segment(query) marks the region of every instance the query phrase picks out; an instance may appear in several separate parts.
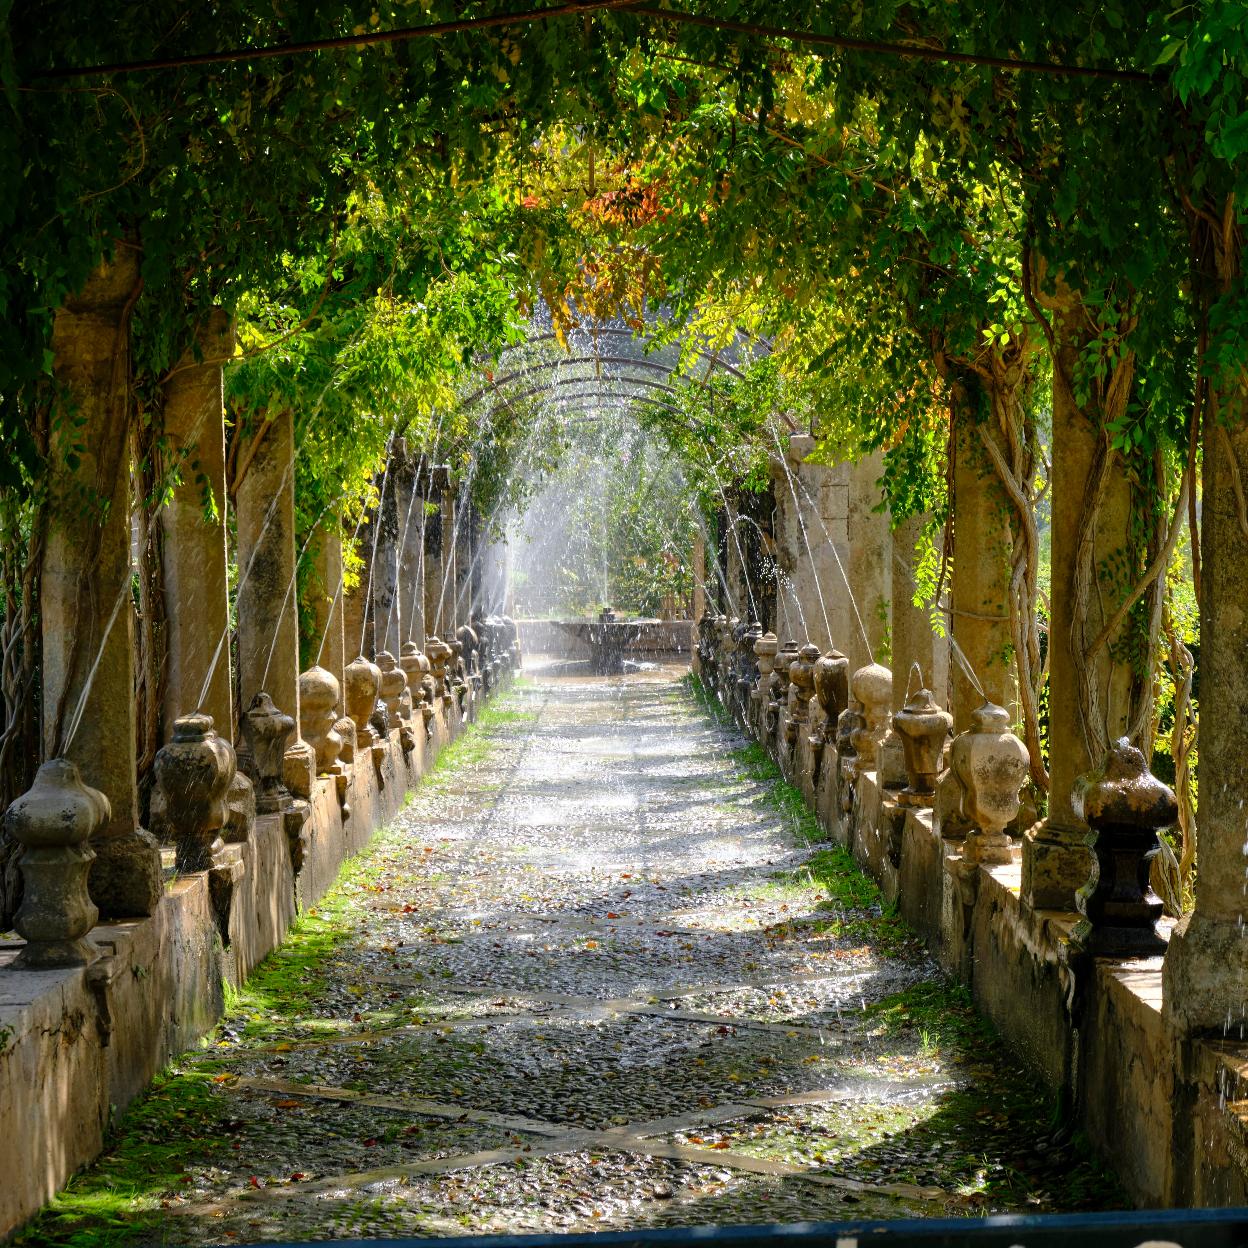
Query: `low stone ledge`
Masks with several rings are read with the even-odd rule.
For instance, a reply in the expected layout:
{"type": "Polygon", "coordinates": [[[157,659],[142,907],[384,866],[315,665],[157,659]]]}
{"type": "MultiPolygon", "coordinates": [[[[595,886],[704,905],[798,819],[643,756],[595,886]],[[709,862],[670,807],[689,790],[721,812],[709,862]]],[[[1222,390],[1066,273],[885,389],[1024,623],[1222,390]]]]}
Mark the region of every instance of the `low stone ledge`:
{"type": "Polygon", "coordinates": [[[90,967],[48,972],[6,971],[22,944],[0,944],[0,1175],[0,1240],[7,1236],[57,1193],[72,1174],[100,1154],[109,1118],[136,1097],[167,1062],[196,1045],[224,1011],[224,983],[240,983],[284,938],[298,910],[314,904],[333,883],[343,862],[365,846],[375,831],[398,815],[407,795],[443,749],[460,734],[466,719],[452,698],[438,708],[428,749],[418,724],[416,749],[404,752],[398,728],[389,733],[380,769],[365,749],[349,767],[349,815],[344,821],[333,779],[318,777],[313,790],[304,865],[296,878],[280,815],[257,816],[251,838],[236,847],[243,865],[230,908],[227,944],[221,938],[205,872],[175,878],[153,917],[98,926],[89,934],[104,956],[90,967]]]}

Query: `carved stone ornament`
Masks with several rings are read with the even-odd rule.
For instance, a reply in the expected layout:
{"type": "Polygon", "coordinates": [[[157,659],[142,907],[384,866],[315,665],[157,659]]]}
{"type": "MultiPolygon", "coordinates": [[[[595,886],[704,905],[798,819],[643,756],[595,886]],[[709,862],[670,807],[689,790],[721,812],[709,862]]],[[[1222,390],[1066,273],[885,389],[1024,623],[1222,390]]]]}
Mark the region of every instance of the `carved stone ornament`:
{"type": "Polygon", "coordinates": [[[419,707],[426,699],[427,690],[424,684],[424,678],[431,674],[431,662],[414,641],[407,641],[402,647],[398,662],[406,676],[412,698],[413,708],[419,707]]]}
{"type": "Polygon", "coordinates": [[[759,678],[759,686],[764,688],[772,672],[779,647],[778,638],[774,632],[765,632],[754,641],[754,652],[756,656],[759,678]]]}
{"type": "Polygon", "coordinates": [[[338,680],[326,669],[315,665],[299,677],[301,727],[304,738],[314,751],[317,775],[334,774],[343,743],[336,729],[341,692],[338,680]]]}
{"type": "Polygon", "coordinates": [[[447,692],[447,674],[446,667],[454,652],[451,646],[435,635],[427,639],[425,652],[431,664],[431,670],[435,683],[435,697],[444,698],[447,692]]]}
{"type": "Polygon", "coordinates": [[[252,839],[256,815],[256,795],[251,781],[241,769],[236,771],[229,787],[227,798],[229,816],[223,836],[226,843],[244,843],[252,839]]]}
{"type": "Polygon", "coordinates": [[[209,870],[223,862],[224,843],[222,835],[230,816],[228,801],[230,786],[236,770],[234,748],[215,733],[211,716],[201,713],[179,717],[174,723],[172,740],[157,753],[154,762],[154,776],[164,800],[165,817],[176,837],[176,865],[179,872],[190,873],[209,870]]]}
{"type": "Polygon", "coordinates": [[[1090,878],[1077,894],[1076,903],[1083,917],[1073,939],[1094,956],[1122,958],[1155,956],[1164,952],[1168,944],[1157,929],[1164,908],[1149,883],[1151,861],[1159,851],[1158,831],[1175,823],[1179,810],[1174,792],[1149,772],[1142,752],[1123,737],[1113,744],[1100,770],[1078,778],[1072,793],[1073,812],[1093,829],[1088,839],[1094,856],[1090,878]]]}
{"type": "Polygon", "coordinates": [[[292,717],[280,711],[265,691],[256,693],[242,719],[242,731],[252,772],[250,776],[255,790],[257,813],[264,814],[281,811],[290,803],[291,795],[284,782],[284,757],[288,741],[295,730],[295,723],[292,717]]]}
{"type": "Polygon", "coordinates": [[[898,794],[898,800],[903,804],[919,807],[933,806],[937,777],[941,768],[944,744],[952,729],[952,716],[937,705],[930,690],[923,686],[922,672],[917,662],[912,668],[907,700],[901,710],[892,716],[892,725],[901,740],[904,753],[907,786],[898,794]]]}
{"type": "Polygon", "coordinates": [[[334,730],[341,739],[342,743],[339,756],[342,763],[354,763],[356,744],[356,730],[354,722],[345,715],[336,721],[334,730]]]}
{"type": "Polygon", "coordinates": [[[7,834],[23,848],[19,865],[23,881],[23,898],[13,925],[26,942],[10,969],[42,970],[89,965],[101,955],[99,950],[86,936],[98,919],[98,911],[87,893],[88,870],[95,856],[89,845],[90,837],[111,818],[111,807],[105,794],[84,784],[76,766],[64,757],[46,761],[38,770],[31,788],[12,803],[4,815],[7,834]]]}
{"type": "Polygon", "coordinates": [[[356,750],[368,750],[378,742],[378,734],[370,722],[376,707],[380,687],[381,675],[379,668],[362,655],[346,667],[344,674],[344,699],[347,716],[352,720],[356,730],[356,750]]]}
{"type": "Polygon", "coordinates": [[[835,732],[840,715],[848,706],[848,658],[834,647],[821,655],[815,664],[814,675],[815,695],[823,712],[821,733],[826,742],[829,724],[835,732]]]}
{"type": "Polygon", "coordinates": [[[854,698],[863,708],[864,724],[853,730],[852,743],[858,771],[872,771],[876,768],[879,745],[887,734],[890,725],[892,692],[892,675],[888,668],[875,662],[856,670],[851,680],[851,690],[854,698]]]}
{"type": "Polygon", "coordinates": [[[392,653],[382,650],[376,657],[376,664],[380,673],[379,696],[386,706],[391,726],[396,728],[406,716],[403,712],[403,699],[407,689],[407,676],[392,653]]]}
{"type": "Polygon", "coordinates": [[[866,726],[866,720],[861,702],[851,696],[845,710],[838,716],[835,741],[839,757],[843,760],[854,758],[856,754],[854,744],[855,733],[866,726]]]}
{"type": "Polygon", "coordinates": [[[412,721],[423,724],[426,740],[432,736],[432,723],[435,713],[433,703],[435,684],[431,673],[432,666],[427,656],[419,650],[415,642],[409,641],[403,645],[399,662],[407,677],[412,709],[412,721]]]}
{"type": "Polygon", "coordinates": [[[787,709],[791,666],[797,659],[800,649],[799,645],[795,639],[788,639],[777,651],[772,674],[772,684],[773,698],[777,705],[777,726],[779,721],[779,711],[787,709]]]}
{"type": "Polygon", "coordinates": [[[960,792],[960,815],[968,823],[964,855],[965,861],[998,864],[1011,862],[1010,842],[1005,830],[1017,817],[1020,807],[1020,790],[1028,774],[1030,759],[1027,747],[1011,730],[1009,711],[995,704],[986,703],[972,713],[970,729],[955,736],[950,749],[950,772],[956,776],[960,792]]]}
{"type": "Polygon", "coordinates": [[[797,658],[791,663],[789,671],[789,683],[788,718],[786,722],[786,743],[795,747],[800,733],[809,722],[809,706],[814,693],[814,675],[815,665],[820,655],[818,647],[808,642],[799,651],[797,658]]]}

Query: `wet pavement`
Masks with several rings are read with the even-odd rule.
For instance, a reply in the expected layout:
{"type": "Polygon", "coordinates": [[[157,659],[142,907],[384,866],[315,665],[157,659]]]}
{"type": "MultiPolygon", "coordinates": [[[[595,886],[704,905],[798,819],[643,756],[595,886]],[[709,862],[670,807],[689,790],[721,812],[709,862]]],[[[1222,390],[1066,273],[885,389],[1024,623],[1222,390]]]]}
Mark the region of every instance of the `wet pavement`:
{"type": "Polygon", "coordinates": [[[182,1060],[122,1122],[108,1152],[28,1231],[26,1243],[170,1244],[647,1227],[1109,1207],[1121,1203],[1110,1179],[1057,1122],[1042,1094],[919,947],[843,855],[819,843],[764,759],[699,706],[673,668],[618,678],[582,678],[535,671],[490,709],[332,893],[239,995],[206,1048],[182,1060]]]}

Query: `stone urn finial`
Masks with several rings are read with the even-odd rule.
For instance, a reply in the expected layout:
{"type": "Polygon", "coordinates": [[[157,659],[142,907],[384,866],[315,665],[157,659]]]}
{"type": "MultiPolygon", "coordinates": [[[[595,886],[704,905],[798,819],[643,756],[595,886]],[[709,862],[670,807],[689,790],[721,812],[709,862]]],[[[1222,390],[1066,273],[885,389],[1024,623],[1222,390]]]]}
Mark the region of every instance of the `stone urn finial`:
{"type": "Polygon", "coordinates": [[[835,742],[839,758],[843,761],[856,757],[854,740],[857,733],[866,727],[866,720],[861,702],[851,695],[845,710],[838,716],[836,729],[835,742]]]}
{"type": "Polygon", "coordinates": [[[318,665],[299,675],[301,725],[304,738],[314,751],[317,775],[334,775],[343,744],[341,736],[336,730],[341,692],[339,683],[332,673],[318,665]]]}
{"type": "Polygon", "coordinates": [[[755,640],[754,647],[760,680],[759,685],[765,685],[772,672],[779,645],[777,635],[771,631],[762,634],[755,640]]]}
{"type": "Polygon", "coordinates": [[[755,646],[762,634],[761,624],[756,621],[751,621],[741,627],[737,648],[738,657],[736,691],[736,710],[742,722],[748,722],[751,694],[759,678],[759,671],[755,646]]]}
{"type": "Polygon", "coordinates": [[[256,693],[242,719],[242,732],[253,772],[250,776],[255,790],[257,812],[263,814],[283,811],[291,802],[291,795],[284,782],[284,757],[288,741],[295,730],[294,719],[278,709],[266,691],[256,693]]]}
{"type": "Polygon", "coordinates": [[[772,632],[766,632],[756,639],[754,647],[758,677],[749,694],[749,708],[747,713],[755,736],[762,739],[766,734],[766,714],[770,693],[770,682],[779,645],[776,635],[772,632]]]}
{"type": "Polygon", "coordinates": [[[801,731],[809,722],[809,706],[814,693],[815,665],[820,656],[819,648],[810,642],[799,649],[797,658],[790,664],[788,714],[785,733],[787,744],[795,746],[801,731]]]}
{"type": "Polygon", "coordinates": [[[848,658],[833,646],[819,657],[814,670],[815,694],[823,714],[822,727],[823,741],[827,739],[829,724],[833,726],[834,733],[841,713],[848,707],[848,658]]]}
{"type": "Polygon", "coordinates": [[[447,663],[454,653],[450,645],[434,634],[427,639],[425,652],[431,664],[431,670],[435,683],[435,698],[445,698],[447,691],[447,663]]]}
{"type": "Polygon", "coordinates": [[[776,692],[776,699],[782,708],[787,707],[791,665],[798,659],[800,647],[795,639],[789,638],[777,651],[772,674],[776,692]]]}
{"type": "Polygon", "coordinates": [[[891,718],[892,675],[889,669],[877,663],[871,663],[855,671],[850,683],[853,696],[863,707],[864,725],[853,730],[852,744],[859,772],[876,770],[879,746],[887,734],[891,718]]]}
{"type": "Polygon", "coordinates": [[[27,943],[10,965],[11,969],[42,970],[89,965],[101,955],[99,950],[86,936],[98,919],[98,908],[91,902],[87,888],[88,871],[95,856],[89,845],[91,836],[111,818],[111,806],[105,794],[84,784],[76,766],[65,758],[55,758],[40,765],[31,788],[11,804],[5,814],[6,833],[22,847],[19,867],[23,881],[23,900],[14,918],[14,927],[27,943]]]}
{"type": "Polygon", "coordinates": [[[431,663],[413,640],[403,644],[398,661],[406,676],[414,710],[425,701],[426,691],[423,678],[431,673],[431,663]]]}
{"type": "Polygon", "coordinates": [[[1094,857],[1089,880],[1077,893],[1077,905],[1083,917],[1073,938],[1094,956],[1122,958],[1155,956],[1164,952],[1168,943],[1156,929],[1164,907],[1149,883],[1151,861],[1160,850],[1158,832],[1176,822],[1179,807],[1174,792],[1149,772],[1142,752],[1124,736],[1114,743],[1100,769],[1076,779],[1072,794],[1072,810],[1092,828],[1089,841],[1094,857]]]}
{"type": "Polygon", "coordinates": [[[209,870],[221,863],[224,849],[223,832],[230,819],[229,792],[236,769],[234,748],[215,733],[211,716],[201,713],[179,717],[174,723],[172,740],[157,753],[154,762],[154,776],[164,801],[165,818],[176,836],[176,865],[179,872],[190,873],[209,870]]]}
{"type": "Polygon", "coordinates": [[[379,696],[386,709],[390,727],[399,727],[402,749],[409,753],[414,747],[415,742],[410,726],[411,704],[406,675],[391,652],[383,651],[377,654],[377,664],[380,674],[379,696]]]}
{"type": "Polygon", "coordinates": [[[1009,838],[1005,831],[1017,816],[1020,808],[1020,790],[1028,774],[1030,758],[1026,745],[1012,732],[1009,712],[998,704],[986,703],[972,713],[970,728],[954,737],[949,754],[950,769],[960,791],[959,813],[968,824],[964,852],[964,861],[992,864],[1010,863],[1012,857],[1009,838]]]}
{"type": "Polygon", "coordinates": [[[908,786],[897,795],[902,804],[918,807],[927,807],[933,805],[937,778],[941,768],[944,744],[952,728],[952,716],[937,705],[930,690],[925,687],[920,666],[916,663],[912,668],[907,700],[901,710],[892,716],[892,725],[902,742],[908,786]]]}
{"type": "Polygon", "coordinates": [[[399,662],[407,677],[412,704],[412,719],[419,717],[424,726],[426,739],[432,735],[432,722],[435,714],[433,703],[435,685],[432,675],[432,666],[429,659],[412,640],[403,645],[399,662]]]}
{"type": "Polygon", "coordinates": [[[356,727],[356,749],[369,749],[378,743],[378,735],[370,721],[376,708],[381,680],[380,668],[361,654],[344,670],[344,700],[347,714],[356,727]]]}

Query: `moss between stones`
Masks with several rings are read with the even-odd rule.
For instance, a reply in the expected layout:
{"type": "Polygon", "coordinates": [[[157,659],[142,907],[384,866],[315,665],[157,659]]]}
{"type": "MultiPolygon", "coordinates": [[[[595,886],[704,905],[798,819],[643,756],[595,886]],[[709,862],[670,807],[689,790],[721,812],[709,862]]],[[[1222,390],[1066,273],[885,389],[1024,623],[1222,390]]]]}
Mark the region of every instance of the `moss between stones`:
{"type": "MultiPolygon", "coordinates": [[[[166,1069],[108,1132],[104,1152],[92,1167],[76,1177],[12,1241],[21,1248],[111,1248],[140,1240],[157,1231],[162,1219],[161,1196],[190,1180],[189,1169],[207,1164],[219,1151],[230,1148],[230,1104],[219,1088],[235,1079],[210,1059],[196,1053],[166,1069]]],[[[355,919],[387,868],[383,856],[399,834],[386,828],[356,857],[343,864],[336,883],[318,903],[296,919],[282,945],[269,954],[240,989],[226,988],[226,1011],[215,1032],[204,1041],[209,1053],[221,1038],[259,1044],[290,1036],[292,1022],[307,1014],[329,985],[327,970],[352,933],[355,919]]],[[[440,754],[426,780],[435,782],[486,756],[492,747],[485,735],[496,725],[507,723],[512,712],[490,707],[440,754]]]]}

